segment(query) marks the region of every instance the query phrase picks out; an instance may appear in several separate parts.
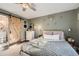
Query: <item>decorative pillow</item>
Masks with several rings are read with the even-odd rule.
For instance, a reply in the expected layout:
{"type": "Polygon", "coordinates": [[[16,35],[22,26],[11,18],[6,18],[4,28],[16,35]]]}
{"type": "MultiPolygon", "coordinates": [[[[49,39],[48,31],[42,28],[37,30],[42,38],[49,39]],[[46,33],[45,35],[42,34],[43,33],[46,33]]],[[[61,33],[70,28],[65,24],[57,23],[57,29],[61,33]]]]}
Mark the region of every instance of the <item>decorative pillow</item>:
{"type": "Polygon", "coordinates": [[[65,41],[64,34],[64,32],[62,31],[43,31],[43,37],[45,34],[49,35],[57,35],[58,33],[59,37],[59,38],[61,41],[65,41]],[[49,33],[50,33],[51,34],[49,34],[49,33]]]}
{"type": "Polygon", "coordinates": [[[52,39],[56,40],[60,40],[59,36],[60,38],[60,35],[58,34],[54,35],[52,35],[52,39]]]}
{"type": "Polygon", "coordinates": [[[45,40],[46,39],[48,41],[62,41],[60,39],[60,35],[59,34],[51,35],[44,34],[43,36],[45,40]]]}
{"type": "Polygon", "coordinates": [[[49,32],[47,33],[44,34],[51,35],[52,35],[52,32],[49,32]]]}
{"type": "Polygon", "coordinates": [[[45,34],[43,35],[44,39],[52,39],[52,35],[45,34]]]}
{"type": "Polygon", "coordinates": [[[33,46],[41,48],[42,47],[48,42],[41,37],[40,38],[32,40],[31,42],[30,40],[30,44],[34,45],[33,46]]]}

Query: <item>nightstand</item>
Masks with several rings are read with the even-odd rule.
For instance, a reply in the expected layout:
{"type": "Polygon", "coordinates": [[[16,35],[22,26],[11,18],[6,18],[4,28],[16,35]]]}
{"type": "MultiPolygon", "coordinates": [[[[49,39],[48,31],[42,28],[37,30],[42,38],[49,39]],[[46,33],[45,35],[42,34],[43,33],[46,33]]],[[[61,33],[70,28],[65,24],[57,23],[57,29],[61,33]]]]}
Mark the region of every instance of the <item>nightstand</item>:
{"type": "Polygon", "coordinates": [[[79,47],[78,46],[74,46],[74,48],[79,55],[79,47]]]}
{"type": "Polygon", "coordinates": [[[73,47],[75,46],[75,40],[73,38],[69,37],[70,38],[67,38],[68,43],[73,47]]]}
{"type": "Polygon", "coordinates": [[[75,40],[73,38],[69,37],[66,39],[69,44],[73,47],[75,51],[79,54],[79,48],[76,44],[75,40]]]}

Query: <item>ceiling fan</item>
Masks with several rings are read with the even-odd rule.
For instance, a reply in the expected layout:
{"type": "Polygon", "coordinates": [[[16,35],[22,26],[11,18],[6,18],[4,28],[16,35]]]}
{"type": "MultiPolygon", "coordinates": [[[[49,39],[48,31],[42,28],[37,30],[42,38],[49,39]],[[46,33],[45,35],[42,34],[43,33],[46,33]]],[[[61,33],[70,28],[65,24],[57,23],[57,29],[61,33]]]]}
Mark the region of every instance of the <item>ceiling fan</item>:
{"type": "Polygon", "coordinates": [[[35,4],[31,3],[16,3],[19,4],[21,6],[23,11],[27,11],[25,10],[29,8],[32,9],[34,11],[36,11],[35,6],[35,4]]]}

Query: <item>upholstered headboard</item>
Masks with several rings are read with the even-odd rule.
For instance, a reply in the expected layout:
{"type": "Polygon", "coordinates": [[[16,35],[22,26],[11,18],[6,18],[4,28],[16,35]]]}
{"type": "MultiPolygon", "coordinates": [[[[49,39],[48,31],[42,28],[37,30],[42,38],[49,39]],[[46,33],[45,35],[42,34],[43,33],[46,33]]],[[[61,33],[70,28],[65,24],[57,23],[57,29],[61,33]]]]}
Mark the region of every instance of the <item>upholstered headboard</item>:
{"type": "Polygon", "coordinates": [[[50,35],[59,34],[61,39],[64,39],[64,32],[62,31],[43,31],[43,35],[46,34],[50,35]]]}

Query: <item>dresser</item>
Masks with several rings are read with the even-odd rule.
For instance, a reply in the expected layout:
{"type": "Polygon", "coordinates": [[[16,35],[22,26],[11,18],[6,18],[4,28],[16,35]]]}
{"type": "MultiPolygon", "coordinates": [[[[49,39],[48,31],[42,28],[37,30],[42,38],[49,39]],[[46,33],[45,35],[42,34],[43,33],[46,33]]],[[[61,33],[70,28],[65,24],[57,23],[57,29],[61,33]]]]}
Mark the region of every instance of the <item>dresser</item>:
{"type": "Polygon", "coordinates": [[[34,39],[35,32],[33,31],[26,31],[26,40],[30,40],[34,39]]]}
{"type": "Polygon", "coordinates": [[[6,42],[6,32],[4,31],[5,32],[0,32],[0,44],[6,42]]]}

